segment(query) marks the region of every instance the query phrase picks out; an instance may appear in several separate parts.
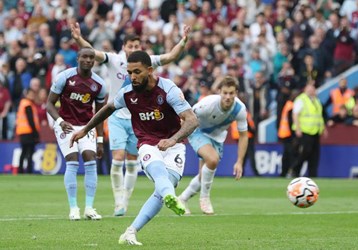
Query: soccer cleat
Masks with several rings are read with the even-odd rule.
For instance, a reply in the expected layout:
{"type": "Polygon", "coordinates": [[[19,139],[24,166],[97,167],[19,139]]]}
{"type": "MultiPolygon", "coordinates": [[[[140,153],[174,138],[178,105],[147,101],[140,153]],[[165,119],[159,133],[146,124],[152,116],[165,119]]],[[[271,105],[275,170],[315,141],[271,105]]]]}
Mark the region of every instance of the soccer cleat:
{"type": "Polygon", "coordinates": [[[90,207],[86,207],[85,210],[84,215],[85,219],[96,220],[101,220],[102,218],[102,216],[98,214],[94,208],[90,207]]]}
{"type": "Polygon", "coordinates": [[[164,197],[164,202],[167,207],[173,211],[178,215],[180,216],[184,214],[185,212],[185,208],[184,206],[176,196],[169,194],[164,197]]]}
{"type": "Polygon", "coordinates": [[[200,207],[203,213],[209,215],[213,215],[214,213],[214,212],[210,199],[210,197],[202,197],[204,198],[200,198],[200,207]]]}
{"type": "Polygon", "coordinates": [[[124,244],[131,245],[142,245],[142,243],[137,241],[136,237],[136,233],[137,233],[136,229],[132,227],[128,227],[124,234],[121,235],[118,241],[119,244],[122,245],[126,245],[124,244]]]}
{"type": "Polygon", "coordinates": [[[77,207],[73,207],[75,208],[70,208],[70,211],[69,218],[71,221],[75,221],[80,220],[81,216],[80,218],[80,209],[77,207]]]}
{"type": "Polygon", "coordinates": [[[124,216],[126,212],[126,208],[122,206],[118,205],[117,205],[114,210],[114,216],[124,216]]]}
{"type": "Polygon", "coordinates": [[[184,205],[185,209],[185,213],[183,214],[187,215],[190,215],[191,213],[191,212],[188,206],[188,201],[183,199],[180,195],[178,198],[180,202],[184,205]]]}

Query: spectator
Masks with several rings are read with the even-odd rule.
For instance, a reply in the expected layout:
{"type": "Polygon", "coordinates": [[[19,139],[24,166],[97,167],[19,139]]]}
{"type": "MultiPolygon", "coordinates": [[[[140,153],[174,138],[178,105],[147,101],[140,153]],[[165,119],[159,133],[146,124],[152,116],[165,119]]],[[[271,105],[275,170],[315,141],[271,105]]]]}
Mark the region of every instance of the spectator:
{"type": "Polygon", "coordinates": [[[345,122],[349,119],[348,112],[348,111],[345,105],[342,105],[339,107],[339,111],[334,115],[328,119],[327,124],[328,127],[332,127],[337,124],[342,124],[347,123],[345,122]]]}
{"type": "Polygon", "coordinates": [[[337,37],[336,38],[336,44],[333,56],[334,62],[333,68],[334,70],[333,75],[335,76],[341,73],[346,70],[353,65],[353,64],[355,60],[355,41],[352,37],[351,35],[351,31],[348,20],[346,17],[342,17],[340,23],[340,31],[337,37]]]}
{"type": "Polygon", "coordinates": [[[91,31],[93,32],[90,33],[88,38],[91,43],[92,43],[94,48],[97,49],[101,49],[102,45],[102,42],[105,40],[109,40],[112,42],[114,41],[115,37],[115,33],[113,29],[105,25],[105,19],[100,18],[102,19],[98,20],[98,26],[91,31]]]}
{"type": "Polygon", "coordinates": [[[44,88],[40,88],[37,95],[36,102],[37,111],[39,119],[39,122],[41,126],[47,126],[48,124],[47,113],[46,109],[46,105],[48,94],[46,89],[44,88]]]}
{"type": "Polygon", "coordinates": [[[317,68],[314,64],[314,59],[312,54],[308,52],[307,52],[304,57],[303,66],[302,64],[298,73],[299,80],[297,88],[302,89],[303,89],[308,82],[313,82],[317,87],[317,81],[319,80],[320,74],[319,76],[319,71],[317,68]]]}
{"type": "Polygon", "coordinates": [[[351,89],[347,87],[347,79],[343,77],[339,80],[338,84],[338,88],[331,90],[329,98],[328,98],[323,107],[325,112],[325,117],[330,116],[334,116],[339,113],[339,111],[342,105],[343,105],[347,108],[348,114],[351,114],[354,105],[354,101],[351,101],[351,99],[354,95],[354,91],[351,89]],[[326,115],[328,114],[327,110],[330,105],[332,105],[332,111],[330,115],[326,115]]]}
{"type": "Polygon", "coordinates": [[[12,75],[9,79],[9,88],[11,96],[12,101],[13,101],[12,109],[15,113],[16,112],[21,99],[23,95],[23,91],[28,88],[29,88],[30,84],[30,81],[32,77],[30,73],[27,70],[27,65],[26,61],[22,58],[18,58],[16,61],[15,70],[12,75]]]}
{"type": "MultiPolygon", "coordinates": [[[[68,4],[68,0],[59,0],[59,6],[56,8],[55,17],[58,21],[59,20],[63,19],[64,16],[70,16],[70,17],[74,15],[75,14],[74,11],[73,7],[68,4]]],[[[98,1],[93,1],[96,2],[98,1]]]]}
{"type": "Polygon", "coordinates": [[[353,116],[351,116],[346,120],[346,124],[349,125],[357,126],[358,128],[358,104],[356,104],[353,108],[352,115],[353,116]]]}
{"type": "Polygon", "coordinates": [[[49,90],[51,86],[52,82],[55,78],[57,74],[63,71],[68,68],[70,67],[64,63],[64,57],[62,54],[58,53],[55,57],[55,62],[49,66],[46,77],[46,89],[49,90]]]}
{"type": "Polygon", "coordinates": [[[249,103],[250,111],[251,109],[253,114],[254,124],[257,126],[263,120],[267,118],[269,114],[268,109],[267,93],[268,83],[267,79],[265,77],[264,73],[260,71],[259,71],[255,73],[255,79],[253,87],[252,85],[253,90],[253,94],[251,98],[249,99],[249,103]]]}
{"type": "Polygon", "coordinates": [[[69,67],[73,67],[77,65],[77,55],[76,51],[72,49],[70,43],[70,39],[67,37],[62,37],[60,43],[60,50],[57,52],[62,55],[63,55],[65,64],[71,66],[69,67]]]}
{"type": "Polygon", "coordinates": [[[45,57],[47,62],[50,64],[52,64],[53,63],[55,59],[55,55],[57,54],[57,51],[55,47],[55,43],[54,38],[50,36],[46,36],[43,41],[44,43],[43,47],[43,51],[42,51],[45,57]]]}
{"type": "Polygon", "coordinates": [[[9,91],[5,86],[4,83],[5,78],[4,77],[0,77],[0,140],[6,140],[7,138],[7,133],[8,129],[7,122],[7,116],[10,110],[11,106],[11,99],[9,91]]]}

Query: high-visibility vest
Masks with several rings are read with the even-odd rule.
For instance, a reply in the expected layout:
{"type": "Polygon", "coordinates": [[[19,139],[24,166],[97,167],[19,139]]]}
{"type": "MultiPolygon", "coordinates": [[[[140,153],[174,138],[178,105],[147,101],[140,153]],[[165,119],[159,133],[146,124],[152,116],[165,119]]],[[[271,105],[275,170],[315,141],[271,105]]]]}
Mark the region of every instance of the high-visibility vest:
{"type": "Polygon", "coordinates": [[[345,103],[345,106],[348,112],[348,115],[352,115],[352,112],[355,105],[356,104],[355,99],[356,98],[352,97],[345,103]]]}
{"type": "Polygon", "coordinates": [[[278,137],[282,139],[287,138],[291,136],[291,131],[289,123],[289,113],[293,108],[293,101],[289,100],[285,103],[285,104],[282,111],[281,118],[279,125],[278,132],[278,137]]]}
{"type": "Polygon", "coordinates": [[[338,113],[340,108],[342,105],[346,105],[350,99],[350,98],[354,96],[354,91],[350,89],[346,89],[346,91],[342,94],[339,88],[335,89],[333,89],[330,94],[331,95],[332,103],[332,111],[333,115],[338,113]]]}
{"type": "MultiPolygon", "coordinates": [[[[307,94],[303,93],[296,98],[296,100],[302,99],[301,100],[303,101],[303,105],[304,105],[298,117],[299,122],[301,131],[306,134],[313,135],[320,134],[323,132],[324,126],[324,122],[322,112],[322,105],[317,97],[315,97],[312,101],[310,98],[307,94]]],[[[296,130],[296,127],[294,123],[291,129],[296,130]]]]}
{"type": "MultiPolygon", "coordinates": [[[[237,128],[237,121],[233,121],[231,124],[231,137],[236,140],[240,139],[239,138],[239,132],[237,128]]],[[[247,118],[248,126],[254,130],[255,130],[255,125],[251,115],[250,112],[247,111],[247,118]]],[[[254,136],[254,134],[252,132],[248,131],[248,138],[253,138],[254,136]]]]}
{"type": "Polygon", "coordinates": [[[31,110],[32,108],[34,122],[37,132],[39,132],[40,128],[40,124],[38,116],[37,111],[36,105],[31,101],[25,98],[23,98],[20,102],[17,114],[16,121],[16,135],[30,134],[34,132],[31,127],[26,115],[26,107],[31,106],[31,110]]]}

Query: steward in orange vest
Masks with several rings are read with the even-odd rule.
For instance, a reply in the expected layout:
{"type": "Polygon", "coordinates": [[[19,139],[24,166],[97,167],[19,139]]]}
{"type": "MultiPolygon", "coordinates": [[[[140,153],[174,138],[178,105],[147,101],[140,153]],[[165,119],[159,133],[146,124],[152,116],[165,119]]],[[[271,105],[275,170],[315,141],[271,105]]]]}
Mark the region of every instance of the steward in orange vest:
{"type": "Polygon", "coordinates": [[[283,144],[283,152],[281,166],[281,172],[280,177],[286,177],[295,158],[297,150],[297,140],[294,133],[292,131],[292,127],[293,121],[292,116],[292,112],[294,104],[294,100],[298,95],[300,91],[293,90],[289,100],[287,100],[282,110],[281,117],[279,124],[278,132],[278,136],[280,140],[283,144]]]}
{"type": "Polygon", "coordinates": [[[19,169],[19,173],[23,173],[24,161],[26,158],[27,162],[27,172],[32,174],[33,166],[32,157],[35,151],[35,146],[39,141],[39,135],[40,125],[37,110],[36,104],[34,102],[35,97],[35,93],[33,89],[28,89],[25,97],[20,102],[17,114],[16,121],[16,135],[19,136],[22,152],[20,158],[19,169]]]}
{"type": "Polygon", "coordinates": [[[292,133],[291,126],[292,128],[292,116],[293,102],[292,100],[288,100],[285,104],[282,111],[280,123],[279,121],[278,137],[281,139],[284,139],[290,137],[291,137],[292,133]]]}
{"type": "Polygon", "coordinates": [[[330,116],[335,116],[333,115],[338,114],[339,110],[342,105],[346,105],[348,112],[348,114],[351,114],[352,109],[354,105],[349,105],[349,102],[354,95],[354,91],[348,88],[347,87],[347,78],[343,78],[339,80],[339,87],[335,89],[331,90],[329,99],[325,103],[323,108],[325,109],[330,105],[332,104],[332,115],[330,116]]]}

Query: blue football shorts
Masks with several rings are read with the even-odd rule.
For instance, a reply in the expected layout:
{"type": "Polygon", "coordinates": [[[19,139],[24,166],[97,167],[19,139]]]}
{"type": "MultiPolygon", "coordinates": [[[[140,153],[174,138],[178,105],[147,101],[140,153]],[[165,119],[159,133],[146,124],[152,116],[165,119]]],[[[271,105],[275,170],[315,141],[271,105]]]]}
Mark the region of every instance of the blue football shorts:
{"type": "Polygon", "coordinates": [[[196,129],[188,138],[190,144],[196,153],[198,154],[198,150],[205,145],[210,144],[208,145],[212,145],[217,152],[220,158],[221,159],[223,155],[223,143],[220,143],[212,139],[205,134],[199,129],[196,129]]]}
{"type": "Polygon", "coordinates": [[[138,155],[137,144],[138,141],[134,133],[130,119],[125,119],[117,117],[114,113],[108,119],[109,140],[110,146],[110,150],[124,150],[129,153],[133,155],[138,155]]]}

